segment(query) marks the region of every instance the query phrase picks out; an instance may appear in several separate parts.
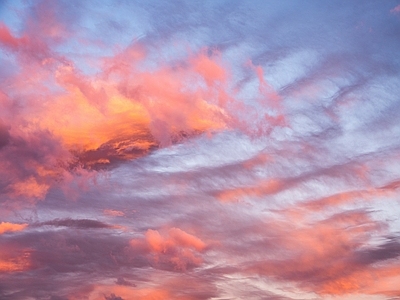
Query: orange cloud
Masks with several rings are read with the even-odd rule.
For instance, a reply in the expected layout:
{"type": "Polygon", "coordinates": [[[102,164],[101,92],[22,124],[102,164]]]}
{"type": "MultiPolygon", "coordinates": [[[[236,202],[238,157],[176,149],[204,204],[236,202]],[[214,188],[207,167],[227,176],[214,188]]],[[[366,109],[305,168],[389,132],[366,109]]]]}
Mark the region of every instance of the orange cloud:
{"type": "Polygon", "coordinates": [[[202,240],[193,235],[189,234],[178,228],[173,228],[169,230],[169,235],[174,242],[175,240],[175,243],[184,247],[187,247],[196,249],[197,251],[201,251],[205,249],[206,245],[202,240]]]}
{"type": "MultiPolygon", "coordinates": [[[[130,76],[124,78],[125,72],[108,60],[109,68],[97,76],[90,78],[77,71],[70,62],[56,64],[55,70],[52,74],[56,79],[56,84],[63,88],[66,92],[57,94],[50,100],[39,104],[35,115],[24,115],[25,120],[43,130],[47,130],[61,140],[67,149],[78,155],[82,164],[88,166],[107,164],[114,159],[131,159],[143,155],[153,148],[168,145],[188,136],[194,135],[207,131],[221,130],[227,127],[228,114],[218,103],[220,97],[197,83],[202,79],[213,82],[223,82],[225,71],[213,58],[202,54],[191,59],[193,66],[189,65],[178,70],[166,66],[152,72],[135,70],[133,62],[130,76]]],[[[220,84],[217,93],[227,94],[227,85],[220,84]]],[[[116,65],[119,58],[116,55],[116,65]]]]}
{"type": "Polygon", "coordinates": [[[395,193],[394,189],[397,187],[388,186],[381,188],[373,188],[365,190],[358,190],[350,191],[339,193],[329,196],[318,199],[313,200],[309,200],[302,203],[301,206],[310,210],[316,210],[314,211],[322,210],[328,207],[338,206],[344,204],[354,203],[358,201],[370,201],[380,197],[393,195],[395,193]]]}
{"type": "Polygon", "coordinates": [[[283,188],[283,184],[280,180],[273,179],[269,180],[264,180],[259,183],[259,185],[248,187],[229,189],[224,191],[218,192],[216,196],[219,200],[224,202],[237,201],[244,197],[248,196],[253,197],[258,197],[266,195],[273,194],[279,191],[283,188]]]}
{"type": "Polygon", "coordinates": [[[117,210],[110,209],[106,209],[104,210],[103,211],[103,212],[105,215],[117,217],[117,216],[121,216],[120,217],[125,215],[125,213],[121,211],[117,210]]]}
{"type": "MultiPolygon", "coordinates": [[[[108,299],[112,300],[121,298],[123,299],[156,300],[158,299],[162,300],[169,299],[186,300],[209,299],[218,295],[216,287],[206,279],[195,276],[189,276],[178,273],[168,273],[155,271],[147,280],[142,281],[137,281],[136,284],[127,285],[109,284],[96,284],[88,294],[83,294],[79,295],[81,298],[86,296],[88,299],[95,300],[100,300],[108,299]]],[[[73,294],[67,298],[76,299],[73,294]]]]}
{"type": "Polygon", "coordinates": [[[23,270],[23,268],[17,263],[8,261],[4,261],[0,260],[0,272],[11,272],[23,270]]]}
{"type": "Polygon", "coordinates": [[[0,273],[4,272],[5,273],[21,271],[29,269],[31,265],[31,254],[29,250],[22,251],[15,251],[15,249],[1,249],[0,256],[0,273]]]}
{"type": "Polygon", "coordinates": [[[189,267],[199,266],[203,262],[200,253],[205,250],[207,245],[201,239],[178,228],[171,228],[166,234],[162,235],[156,230],[152,230],[150,229],[146,232],[144,240],[136,239],[131,241],[130,243],[133,248],[147,248],[150,255],[155,263],[159,265],[170,264],[177,270],[185,270],[189,267]]]}
{"type": "Polygon", "coordinates": [[[149,287],[139,288],[122,286],[114,285],[96,285],[93,291],[89,294],[89,299],[93,300],[116,299],[126,299],[149,300],[163,300],[167,299],[188,300],[194,299],[194,297],[179,295],[177,293],[173,293],[166,288],[160,287],[149,287]]]}
{"type": "Polygon", "coordinates": [[[218,58],[201,53],[189,58],[178,68],[166,65],[149,72],[135,67],[137,63],[145,58],[146,52],[139,47],[127,49],[120,54],[104,60],[103,69],[96,75],[85,75],[69,60],[52,53],[46,40],[39,36],[34,40],[14,37],[6,25],[0,24],[0,41],[15,57],[21,68],[20,72],[8,79],[14,90],[1,92],[2,137],[0,158],[8,163],[0,168],[0,173],[8,174],[7,191],[13,202],[8,202],[14,206],[17,198],[28,199],[25,203],[33,203],[45,197],[49,189],[55,184],[64,184],[70,171],[79,173],[79,168],[96,169],[122,161],[140,157],[159,147],[164,147],[205,132],[211,133],[223,130],[233,125],[232,117],[224,106],[230,98],[227,81],[228,73],[223,67],[218,58]],[[23,94],[24,103],[17,104],[22,108],[17,112],[13,111],[18,98],[14,94],[23,94]],[[133,60],[120,61],[128,56],[133,60]],[[32,54],[37,47],[37,55],[32,54]],[[207,82],[210,86],[205,85],[201,82],[207,82]]]}
{"type": "Polygon", "coordinates": [[[254,255],[254,246],[251,265],[245,271],[284,281],[296,282],[302,289],[322,295],[340,295],[356,293],[375,294],[386,294],[386,290],[392,293],[400,290],[393,283],[398,277],[398,270],[400,266],[397,260],[400,253],[400,243],[394,240],[390,240],[377,247],[370,244],[372,237],[376,234],[383,234],[386,229],[386,225],[372,219],[366,211],[346,211],[315,222],[316,216],[304,211],[301,222],[294,222],[290,219],[291,211],[283,218],[268,221],[268,229],[272,233],[272,237],[262,248],[260,253],[269,248],[268,255],[261,254],[259,260],[254,255]],[[385,281],[391,283],[385,285],[385,281]]]}
{"type": "Polygon", "coordinates": [[[14,192],[14,195],[19,196],[23,196],[31,198],[42,199],[43,199],[47,192],[49,188],[49,185],[45,184],[39,184],[35,178],[34,177],[30,177],[26,180],[22,181],[16,183],[12,185],[12,188],[14,192]]]}
{"type": "Polygon", "coordinates": [[[20,224],[5,222],[1,222],[0,225],[0,234],[2,234],[8,232],[15,232],[24,230],[28,225],[29,224],[23,223],[25,224],[20,224]]]}
{"type": "Polygon", "coordinates": [[[152,251],[161,253],[162,252],[166,251],[165,245],[166,243],[164,239],[159,233],[157,230],[153,230],[149,229],[146,233],[146,240],[152,251]]]}
{"type": "MultiPolygon", "coordinates": [[[[230,79],[230,71],[217,51],[212,52],[204,49],[195,54],[190,54],[173,63],[166,62],[149,69],[143,68],[142,64],[147,62],[148,50],[144,45],[132,45],[107,58],[96,58],[90,63],[98,68],[96,74],[86,74],[70,59],[57,51],[55,46],[72,33],[55,19],[52,4],[44,9],[38,9],[37,22],[27,21],[30,26],[17,36],[4,24],[0,22],[0,45],[14,58],[16,70],[7,80],[7,85],[2,85],[0,95],[1,139],[0,144],[5,153],[0,153],[0,159],[7,162],[7,166],[0,167],[0,174],[12,174],[7,184],[8,195],[13,199],[29,199],[24,203],[33,203],[43,198],[54,184],[67,185],[70,171],[79,173],[81,169],[97,170],[127,160],[138,158],[160,147],[165,147],[203,133],[211,134],[228,129],[248,130],[246,124],[255,120],[242,120],[238,111],[246,108],[246,104],[236,100],[230,79]]],[[[278,111],[279,96],[263,78],[261,67],[253,67],[260,79],[260,90],[264,103],[278,111]]],[[[271,128],[284,125],[283,114],[279,113],[262,117],[257,122],[258,128],[271,128]]]]}

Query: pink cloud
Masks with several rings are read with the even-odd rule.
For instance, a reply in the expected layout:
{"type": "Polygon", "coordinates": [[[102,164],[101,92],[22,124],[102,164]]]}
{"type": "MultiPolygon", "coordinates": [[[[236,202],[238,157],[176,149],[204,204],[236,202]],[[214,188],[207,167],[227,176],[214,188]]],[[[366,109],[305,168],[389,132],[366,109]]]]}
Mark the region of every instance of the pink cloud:
{"type": "Polygon", "coordinates": [[[110,209],[107,209],[103,210],[103,212],[105,215],[116,217],[121,217],[125,215],[126,214],[122,211],[110,209]]]}
{"type": "MultiPolygon", "coordinates": [[[[7,244],[9,245],[3,245],[0,251],[0,273],[11,273],[24,271],[30,269],[32,265],[31,254],[31,249],[23,248],[22,249],[13,245],[7,244]]],[[[26,224],[13,224],[1,222],[0,226],[0,230],[7,232],[14,231],[19,231],[23,230],[26,226],[26,224]]]]}
{"type": "MultiPolygon", "coordinates": [[[[386,294],[382,282],[391,282],[397,278],[396,270],[400,267],[396,260],[400,253],[400,243],[388,240],[388,243],[376,248],[368,245],[374,234],[381,234],[388,229],[384,224],[374,220],[365,211],[351,211],[335,214],[320,221],[310,221],[314,218],[306,212],[297,211],[301,218],[293,219],[293,214],[288,211],[286,217],[270,221],[265,224],[265,228],[272,236],[270,241],[267,237],[265,243],[255,244],[252,249],[253,257],[244,273],[255,273],[263,276],[275,278],[279,280],[295,282],[303,290],[316,292],[321,295],[341,295],[361,292],[373,294],[377,293],[386,294]],[[263,249],[269,249],[267,258],[263,254],[263,249]],[[375,278],[382,278],[378,283],[375,278]],[[309,221],[309,225],[295,225],[298,224],[307,224],[309,221]],[[258,252],[259,256],[253,255],[258,252]]],[[[398,287],[391,284],[389,290],[398,291],[398,287]]]]}
{"type": "Polygon", "coordinates": [[[391,13],[394,14],[399,14],[400,12],[400,5],[397,6],[390,10],[391,13]]]}
{"type": "MultiPolygon", "coordinates": [[[[255,120],[241,120],[235,109],[240,104],[236,99],[229,82],[230,74],[217,52],[208,55],[206,49],[182,59],[179,67],[161,64],[151,71],[142,70],[137,65],[146,60],[147,53],[144,46],[130,46],[110,57],[98,59],[99,72],[94,75],[86,75],[70,60],[53,50],[61,34],[54,19],[54,30],[39,26],[37,31],[26,30],[20,37],[14,36],[6,25],[0,24],[0,42],[15,59],[20,70],[8,79],[14,89],[2,86],[1,114],[2,120],[0,142],[4,151],[0,156],[9,163],[1,172],[14,173],[7,189],[15,198],[29,198],[30,204],[44,198],[53,185],[68,184],[69,172],[79,173],[79,168],[97,170],[127,160],[138,158],[159,147],[165,147],[203,133],[213,134],[224,130],[238,128],[247,130],[247,123],[255,120]],[[23,159],[23,167],[13,159],[19,152],[20,158],[28,153],[32,157],[23,159]],[[36,161],[34,157],[47,157],[36,161]]],[[[257,121],[258,126],[269,128],[285,126],[282,116],[267,116],[257,121]]],[[[261,83],[268,92],[266,96],[274,101],[279,98],[261,78],[261,83]]],[[[262,74],[261,67],[256,67],[257,74],[262,74]]]]}
{"type": "Polygon", "coordinates": [[[171,228],[165,235],[161,235],[159,231],[150,229],[146,232],[144,240],[136,239],[132,240],[130,243],[133,249],[143,249],[147,248],[148,254],[155,265],[163,268],[163,266],[169,268],[170,264],[174,269],[184,271],[188,268],[199,267],[203,262],[201,254],[205,249],[207,245],[201,239],[178,228],[171,228]]]}
{"type": "Polygon", "coordinates": [[[284,183],[277,179],[270,179],[268,180],[262,180],[259,184],[254,186],[230,189],[222,191],[217,193],[216,196],[219,200],[225,202],[236,201],[240,200],[245,197],[259,197],[274,194],[280,191],[284,188],[284,183]]]}
{"type": "Polygon", "coordinates": [[[9,29],[4,23],[0,23],[0,41],[4,46],[9,47],[12,49],[17,49],[18,45],[22,42],[17,38],[15,38],[11,33],[9,29]]]}

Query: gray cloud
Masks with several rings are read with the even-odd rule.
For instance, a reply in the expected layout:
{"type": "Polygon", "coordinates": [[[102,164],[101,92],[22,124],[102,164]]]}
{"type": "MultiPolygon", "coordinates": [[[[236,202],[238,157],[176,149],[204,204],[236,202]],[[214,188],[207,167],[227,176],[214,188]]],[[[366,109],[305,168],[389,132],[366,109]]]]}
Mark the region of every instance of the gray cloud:
{"type": "Polygon", "coordinates": [[[96,229],[113,228],[114,226],[95,220],[85,219],[56,219],[54,220],[48,221],[36,224],[33,225],[36,226],[46,226],[65,227],[81,229],[96,229]]]}

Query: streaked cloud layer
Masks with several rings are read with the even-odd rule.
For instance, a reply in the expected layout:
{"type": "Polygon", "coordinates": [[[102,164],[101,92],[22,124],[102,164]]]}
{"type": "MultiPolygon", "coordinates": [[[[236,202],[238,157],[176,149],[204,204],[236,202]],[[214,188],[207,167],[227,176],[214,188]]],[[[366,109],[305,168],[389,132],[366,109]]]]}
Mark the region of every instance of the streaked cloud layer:
{"type": "Polygon", "coordinates": [[[216,1],[4,1],[0,3],[0,283],[0,299],[88,299],[92,300],[163,299],[396,299],[400,296],[400,59],[400,1],[337,1],[333,3],[280,1],[216,1]]]}

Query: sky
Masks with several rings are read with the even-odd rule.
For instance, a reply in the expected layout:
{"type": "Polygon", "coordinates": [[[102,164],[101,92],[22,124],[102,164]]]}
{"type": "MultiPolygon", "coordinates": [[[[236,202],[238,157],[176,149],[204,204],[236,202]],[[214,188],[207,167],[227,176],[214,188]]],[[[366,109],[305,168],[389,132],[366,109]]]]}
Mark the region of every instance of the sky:
{"type": "Polygon", "coordinates": [[[359,299],[363,300],[400,299],[400,0],[308,1],[209,0],[201,1],[0,0],[0,299],[89,300],[151,299],[206,300],[250,299],[279,300],[359,299]]]}

